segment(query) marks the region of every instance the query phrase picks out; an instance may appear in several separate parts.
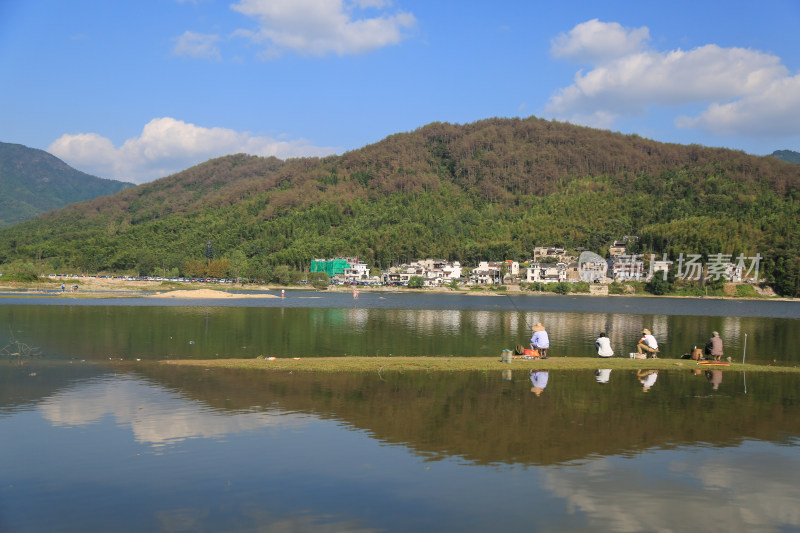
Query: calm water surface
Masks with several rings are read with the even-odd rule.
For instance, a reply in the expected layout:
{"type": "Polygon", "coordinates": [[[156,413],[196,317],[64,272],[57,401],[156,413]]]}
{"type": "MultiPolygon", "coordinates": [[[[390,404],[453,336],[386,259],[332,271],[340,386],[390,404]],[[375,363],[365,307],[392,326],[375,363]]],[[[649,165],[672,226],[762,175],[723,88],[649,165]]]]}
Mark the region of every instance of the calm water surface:
{"type": "Polygon", "coordinates": [[[479,296],[467,294],[439,294],[433,295],[364,293],[356,301],[348,294],[294,291],[285,299],[259,299],[182,301],[139,298],[64,301],[57,298],[5,298],[0,307],[0,342],[23,342],[49,356],[86,359],[129,358],[156,359],[276,356],[407,355],[497,356],[502,349],[529,342],[531,325],[541,321],[549,331],[553,355],[594,356],[594,339],[600,331],[606,331],[618,356],[632,352],[643,328],[651,329],[658,339],[662,355],[676,357],[705,342],[716,329],[725,341],[726,354],[738,360],[800,362],[800,302],[611,297],[507,296],[479,296]]]}
{"type": "Polygon", "coordinates": [[[555,351],[589,356],[597,327],[608,330],[620,350],[643,326],[652,329],[671,348],[705,340],[710,329],[718,329],[726,340],[726,350],[736,355],[748,333],[747,358],[797,362],[798,307],[784,302],[733,303],[653,299],[460,297],[460,304],[434,297],[416,298],[368,295],[314,299],[312,293],[295,293],[284,301],[195,302],[154,306],[152,299],[63,302],[6,298],[0,308],[0,330],[6,346],[35,348],[37,357],[4,356],[0,362],[0,531],[498,531],[794,531],[800,529],[800,397],[800,380],[795,376],[678,370],[647,375],[626,371],[597,371],[535,374],[510,368],[507,372],[350,374],[276,373],[177,368],[155,362],[166,357],[251,356],[258,353],[320,355],[398,353],[486,355],[529,335],[526,323],[542,320],[551,332],[555,351]]]}

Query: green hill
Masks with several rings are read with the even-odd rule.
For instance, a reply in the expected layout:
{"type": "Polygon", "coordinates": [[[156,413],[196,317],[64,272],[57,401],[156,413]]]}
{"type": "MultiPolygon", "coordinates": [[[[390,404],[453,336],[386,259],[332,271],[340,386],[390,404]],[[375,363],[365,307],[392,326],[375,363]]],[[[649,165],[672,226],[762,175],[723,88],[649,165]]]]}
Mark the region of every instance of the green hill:
{"type": "Polygon", "coordinates": [[[789,150],[775,150],[771,155],[784,161],[791,163],[800,164],[800,152],[789,150]]]}
{"type": "Polygon", "coordinates": [[[132,185],[127,183],[98,178],[73,169],[59,159],[41,150],[29,148],[21,145],[0,142],[0,226],[7,226],[31,219],[47,211],[63,207],[68,204],[114,193],[132,185]]]}
{"type": "Polygon", "coordinates": [[[238,155],[217,158],[167,178],[51,212],[39,219],[0,231],[0,262],[41,261],[41,270],[55,270],[65,266],[89,272],[188,273],[205,262],[206,243],[211,240],[215,259],[223,260],[224,267],[261,279],[273,278],[282,266],[307,268],[312,258],[354,254],[377,269],[422,257],[454,258],[472,266],[480,260],[529,259],[535,245],[581,246],[604,254],[611,241],[624,235],[639,235],[637,252],[667,253],[671,259],[683,253],[763,256],[760,275],[783,294],[800,294],[800,168],[771,157],[755,157],[739,151],[660,143],[642,138],[533,118],[525,119],[490,119],[464,125],[435,123],[338,156],[287,160],[238,155]]]}

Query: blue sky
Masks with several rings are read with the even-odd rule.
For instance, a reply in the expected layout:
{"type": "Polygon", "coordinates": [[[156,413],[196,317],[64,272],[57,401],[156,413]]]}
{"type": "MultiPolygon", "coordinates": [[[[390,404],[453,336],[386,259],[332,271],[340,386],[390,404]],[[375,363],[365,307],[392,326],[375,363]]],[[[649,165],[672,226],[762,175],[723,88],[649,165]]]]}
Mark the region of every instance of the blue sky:
{"type": "Polygon", "coordinates": [[[797,0],[644,2],[622,1],[500,2],[391,0],[141,0],[133,3],[101,0],[1,0],[0,7],[0,140],[47,150],[78,169],[103,177],[141,183],[174,173],[213,157],[239,152],[286,157],[327,155],[360,148],[394,133],[412,131],[434,121],[465,123],[492,117],[542,117],[640,135],[660,141],[729,147],[760,155],[800,146],[800,4],[797,0]]]}

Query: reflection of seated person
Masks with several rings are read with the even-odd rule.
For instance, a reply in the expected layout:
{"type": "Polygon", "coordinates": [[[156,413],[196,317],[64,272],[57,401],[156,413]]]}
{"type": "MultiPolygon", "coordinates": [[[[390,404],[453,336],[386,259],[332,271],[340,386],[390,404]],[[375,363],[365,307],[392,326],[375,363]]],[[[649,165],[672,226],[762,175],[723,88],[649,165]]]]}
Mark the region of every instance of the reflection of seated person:
{"type": "Polygon", "coordinates": [[[531,392],[533,392],[536,396],[540,396],[544,389],[547,385],[549,376],[548,371],[544,370],[530,370],[530,378],[532,385],[531,392]]]}
{"type": "Polygon", "coordinates": [[[719,386],[722,381],[722,370],[712,370],[704,372],[706,378],[712,386],[713,390],[718,390],[719,386]]]}
{"type": "Polygon", "coordinates": [[[605,384],[609,382],[610,378],[611,369],[599,369],[595,371],[595,377],[597,382],[605,384]]]}
{"type": "Polygon", "coordinates": [[[658,351],[658,344],[655,338],[649,330],[645,328],[642,331],[643,336],[639,341],[637,347],[637,352],[641,354],[646,351],[646,352],[650,353],[652,357],[657,357],[656,354],[658,351]]]}
{"type": "Polygon", "coordinates": [[[658,376],[657,370],[637,370],[637,377],[641,384],[643,388],[643,392],[648,392],[655,383],[658,376]]]}

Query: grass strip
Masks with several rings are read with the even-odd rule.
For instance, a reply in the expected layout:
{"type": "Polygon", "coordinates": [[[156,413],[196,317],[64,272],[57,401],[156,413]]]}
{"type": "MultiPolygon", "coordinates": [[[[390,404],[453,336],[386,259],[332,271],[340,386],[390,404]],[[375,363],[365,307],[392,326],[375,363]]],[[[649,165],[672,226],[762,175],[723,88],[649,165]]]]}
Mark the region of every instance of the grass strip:
{"type": "Polygon", "coordinates": [[[601,368],[638,370],[643,369],[667,370],[686,369],[761,372],[778,372],[791,373],[800,372],[800,366],[787,366],[732,363],[728,366],[704,366],[690,360],[674,359],[651,359],[641,360],[624,358],[551,357],[546,360],[515,360],[511,363],[503,363],[498,357],[327,357],[259,359],[165,360],[160,363],[171,365],[198,366],[209,368],[251,369],[282,371],[333,372],[413,371],[490,371],[511,369],[576,370],[595,370],[601,368]]]}

